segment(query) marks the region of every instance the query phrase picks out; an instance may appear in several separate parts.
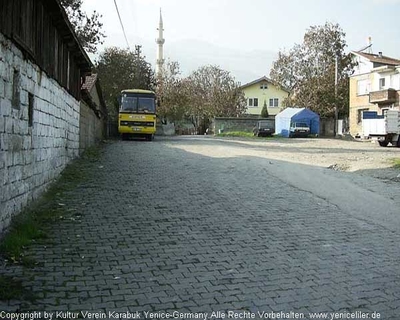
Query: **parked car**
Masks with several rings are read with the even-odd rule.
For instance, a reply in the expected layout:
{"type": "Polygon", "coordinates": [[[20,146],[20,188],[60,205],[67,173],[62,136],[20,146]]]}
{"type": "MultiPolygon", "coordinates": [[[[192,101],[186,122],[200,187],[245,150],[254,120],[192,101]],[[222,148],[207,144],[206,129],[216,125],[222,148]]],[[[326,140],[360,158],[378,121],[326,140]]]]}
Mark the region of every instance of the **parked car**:
{"type": "Polygon", "coordinates": [[[310,128],[308,124],[303,122],[293,122],[292,124],[291,122],[289,137],[307,137],[310,133],[310,128]]]}
{"type": "Polygon", "coordinates": [[[261,120],[263,121],[258,121],[255,128],[253,130],[254,136],[263,137],[267,136],[271,136],[275,131],[275,127],[273,119],[272,121],[266,120],[261,120]]]}

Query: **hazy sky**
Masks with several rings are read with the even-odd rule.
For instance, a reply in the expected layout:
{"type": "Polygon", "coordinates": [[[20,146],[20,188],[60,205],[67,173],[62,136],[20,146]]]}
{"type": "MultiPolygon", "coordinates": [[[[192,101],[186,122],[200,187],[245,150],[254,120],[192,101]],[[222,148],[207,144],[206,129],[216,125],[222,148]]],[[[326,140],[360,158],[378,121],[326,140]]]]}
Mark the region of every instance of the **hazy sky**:
{"type": "MultiPolygon", "coordinates": [[[[381,51],[386,55],[400,58],[400,0],[278,0],[205,0],[201,1],[187,0],[116,0],[119,8],[131,48],[136,44],[141,44],[148,61],[154,65],[155,61],[157,29],[160,8],[162,8],[165,33],[165,57],[180,62],[184,75],[203,64],[218,64],[232,72],[242,82],[251,81],[253,77],[268,76],[272,61],[279,50],[292,47],[296,43],[300,43],[307,28],[312,25],[321,25],[328,21],[340,24],[346,34],[348,50],[357,50],[366,45],[368,36],[372,36],[373,52],[381,51]]],[[[95,10],[103,14],[104,29],[107,35],[104,46],[119,46],[126,47],[122,31],[118,19],[113,0],[84,0],[84,9],[89,12],[95,10]]]]}

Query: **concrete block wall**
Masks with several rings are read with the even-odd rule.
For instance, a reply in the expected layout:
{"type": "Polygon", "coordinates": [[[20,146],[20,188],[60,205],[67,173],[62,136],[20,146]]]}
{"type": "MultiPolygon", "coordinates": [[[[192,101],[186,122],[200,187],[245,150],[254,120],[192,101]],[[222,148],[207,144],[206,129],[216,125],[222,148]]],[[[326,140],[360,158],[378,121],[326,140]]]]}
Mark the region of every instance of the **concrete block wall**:
{"type": "Polygon", "coordinates": [[[31,201],[41,195],[51,181],[58,177],[69,161],[79,155],[79,120],[80,106],[78,101],[74,98],[54,80],[50,78],[33,63],[24,59],[22,52],[9,40],[0,33],[0,234],[8,226],[13,216],[18,213],[31,201]],[[29,116],[29,99],[33,106],[33,112],[29,116]],[[15,96],[19,96],[19,104],[13,103],[15,96]],[[20,73],[16,79],[15,72],[20,73]],[[13,85],[17,79],[17,86],[13,85]],[[19,93],[15,94],[15,87],[19,93]]]}
{"type": "MultiPolygon", "coordinates": [[[[262,118],[227,118],[219,117],[215,118],[211,126],[212,129],[215,134],[218,134],[219,130],[221,130],[224,132],[240,131],[247,132],[253,132],[254,127],[256,126],[258,121],[266,119],[262,118]]],[[[272,117],[267,118],[274,122],[275,117],[271,116],[272,117]]]]}
{"type": "Polygon", "coordinates": [[[98,117],[93,110],[86,103],[82,101],[80,107],[80,131],[79,135],[80,145],[80,150],[81,154],[86,148],[96,145],[100,140],[104,139],[104,119],[98,117]]]}

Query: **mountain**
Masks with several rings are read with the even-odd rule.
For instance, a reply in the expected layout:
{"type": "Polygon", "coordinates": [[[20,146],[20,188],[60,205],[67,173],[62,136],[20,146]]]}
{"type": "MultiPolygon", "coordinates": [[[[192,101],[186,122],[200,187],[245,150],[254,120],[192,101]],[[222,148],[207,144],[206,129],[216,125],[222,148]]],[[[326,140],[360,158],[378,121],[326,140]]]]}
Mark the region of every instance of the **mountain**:
{"type": "MultiPolygon", "coordinates": [[[[164,56],[166,60],[168,59],[179,62],[183,76],[187,76],[193,71],[202,66],[207,65],[218,65],[223,69],[229,71],[237,80],[243,84],[252,81],[265,75],[269,77],[269,72],[273,62],[277,58],[277,53],[271,51],[253,50],[247,51],[222,47],[200,40],[189,39],[172,42],[165,41],[164,50],[164,56]]],[[[142,46],[143,52],[146,56],[146,60],[155,65],[156,55],[156,45],[149,42],[143,42],[142,46]]]]}

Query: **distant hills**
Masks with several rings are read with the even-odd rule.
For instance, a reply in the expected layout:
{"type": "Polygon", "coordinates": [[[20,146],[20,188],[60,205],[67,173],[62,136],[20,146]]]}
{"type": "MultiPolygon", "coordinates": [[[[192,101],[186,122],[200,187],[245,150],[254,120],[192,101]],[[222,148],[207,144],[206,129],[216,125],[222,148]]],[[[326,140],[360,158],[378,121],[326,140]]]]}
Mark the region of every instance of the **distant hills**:
{"type": "MultiPolygon", "coordinates": [[[[243,84],[252,81],[265,75],[268,76],[273,62],[277,57],[277,52],[246,49],[240,50],[221,47],[207,42],[191,39],[172,42],[166,41],[164,48],[164,55],[166,59],[170,59],[179,62],[183,76],[186,76],[199,67],[206,65],[218,65],[223,69],[229,71],[235,76],[236,80],[243,84]]],[[[143,52],[149,62],[155,65],[156,55],[156,47],[155,43],[145,42],[142,45],[143,52]]]]}

